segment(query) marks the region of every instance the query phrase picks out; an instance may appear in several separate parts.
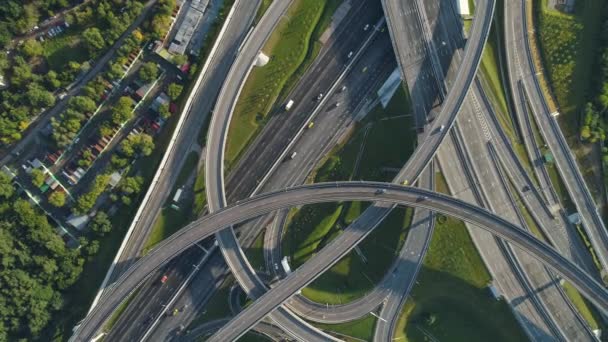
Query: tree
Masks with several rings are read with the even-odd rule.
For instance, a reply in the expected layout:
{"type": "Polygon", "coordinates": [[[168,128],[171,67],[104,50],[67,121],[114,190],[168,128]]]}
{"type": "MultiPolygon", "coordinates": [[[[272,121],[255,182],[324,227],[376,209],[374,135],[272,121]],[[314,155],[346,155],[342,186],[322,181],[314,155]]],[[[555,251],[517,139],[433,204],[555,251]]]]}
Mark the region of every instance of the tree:
{"type": "Polygon", "coordinates": [[[41,187],[44,183],[46,177],[44,172],[42,170],[38,169],[33,169],[30,175],[32,180],[32,184],[37,187],[41,187]]]}
{"type": "Polygon", "coordinates": [[[151,82],[155,80],[158,74],[158,66],[153,62],[147,62],[140,68],[139,73],[139,78],[143,81],[147,83],[151,82]]]}
{"type": "Polygon", "coordinates": [[[99,211],[92,220],[91,223],[91,230],[96,233],[100,236],[104,236],[105,234],[110,232],[112,229],[112,224],[108,216],[105,212],[99,211]]]}
{"type": "Polygon", "coordinates": [[[159,107],[159,114],[162,118],[166,120],[167,119],[171,116],[171,113],[168,104],[164,104],[159,107]]]}
{"type": "Polygon", "coordinates": [[[55,98],[52,93],[42,88],[36,83],[32,83],[28,88],[26,95],[26,97],[31,106],[35,108],[47,108],[52,106],[55,102],[55,98]]]}
{"type": "Polygon", "coordinates": [[[49,204],[50,204],[58,208],[62,207],[65,205],[66,201],[66,197],[64,192],[62,191],[55,191],[50,194],[48,198],[49,204]]]}
{"type": "Polygon", "coordinates": [[[4,172],[0,171],[0,198],[7,199],[11,197],[12,196],[14,192],[14,188],[11,182],[11,177],[7,174],[4,172]]]}
{"type": "Polygon", "coordinates": [[[47,89],[51,90],[55,90],[61,86],[61,82],[58,78],[58,76],[56,72],[52,70],[50,70],[46,75],[46,79],[47,89]]]}
{"type": "Polygon", "coordinates": [[[92,256],[98,253],[100,245],[99,246],[99,241],[95,240],[93,240],[85,247],[86,253],[88,256],[92,256]]]}
{"type": "Polygon", "coordinates": [[[9,29],[8,24],[4,23],[0,23],[0,48],[4,49],[10,42],[12,38],[12,35],[9,29]]]}
{"type": "Polygon", "coordinates": [[[33,39],[28,39],[23,43],[22,50],[22,51],[26,56],[31,57],[41,56],[42,55],[44,51],[42,45],[37,40],[33,39]]]}
{"type": "Polygon", "coordinates": [[[173,83],[171,83],[168,87],[167,92],[168,96],[173,100],[175,101],[179,97],[183,90],[183,86],[179,84],[173,83]]]}
{"type": "Polygon", "coordinates": [[[82,34],[82,38],[83,37],[86,45],[90,52],[97,52],[105,47],[105,41],[99,29],[95,27],[87,28],[82,34]]]}
{"type": "Polygon", "coordinates": [[[124,73],[124,71],[121,65],[121,64],[115,62],[110,64],[110,68],[107,74],[110,79],[119,79],[124,73]]]}
{"type": "Polygon", "coordinates": [[[69,108],[74,110],[80,113],[91,113],[95,111],[97,106],[94,100],[88,97],[84,96],[75,96],[70,99],[69,104],[69,108]]]}
{"type": "Polygon", "coordinates": [[[90,210],[95,204],[98,198],[105,190],[110,179],[109,175],[102,175],[104,174],[96,176],[96,177],[88,192],[80,196],[76,202],[76,205],[71,210],[76,214],[83,214],[90,210]]]}
{"type": "Polygon", "coordinates": [[[123,193],[127,195],[130,195],[138,193],[141,191],[141,187],[143,184],[143,178],[138,176],[136,177],[129,177],[125,178],[121,184],[120,188],[123,193]]]}
{"type": "Polygon", "coordinates": [[[119,125],[127,121],[132,118],[133,114],[132,109],[133,111],[133,101],[130,97],[124,96],[117,101],[112,110],[112,122],[119,125]]]}
{"type": "Polygon", "coordinates": [[[130,157],[136,154],[141,154],[147,156],[151,154],[154,147],[153,139],[150,135],[143,133],[139,133],[141,134],[130,135],[125,139],[122,142],[120,146],[122,153],[128,157],[130,157]]]}
{"type": "Polygon", "coordinates": [[[11,84],[16,86],[21,87],[28,83],[33,77],[31,66],[20,56],[16,56],[14,60],[12,71],[11,84]]]}
{"type": "Polygon", "coordinates": [[[172,57],[173,64],[174,63],[179,66],[184,65],[188,60],[186,56],[184,55],[176,55],[172,57]]]}

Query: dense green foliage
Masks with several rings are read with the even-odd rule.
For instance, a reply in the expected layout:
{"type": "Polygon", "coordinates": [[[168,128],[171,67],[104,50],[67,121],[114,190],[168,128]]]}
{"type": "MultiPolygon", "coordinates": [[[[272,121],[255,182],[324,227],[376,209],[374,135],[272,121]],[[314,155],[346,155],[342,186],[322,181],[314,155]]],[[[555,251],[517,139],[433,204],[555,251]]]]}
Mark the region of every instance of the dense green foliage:
{"type": "Polygon", "coordinates": [[[120,145],[120,149],[123,154],[128,157],[131,157],[137,154],[141,154],[145,156],[149,156],[154,148],[154,143],[152,138],[150,135],[143,133],[137,134],[130,135],[125,139],[124,139],[120,145]]]}
{"type": "Polygon", "coordinates": [[[110,176],[101,174],[96,177],[93,183],[90,187],[88,192],[82,195],[77,199],[76,204],[71,210],[76,214],[84,214],[92,208],[95,204],[100,195],[104,192],[110,180],[110,176]]]}
{"type": "Polygon", "coordinates": [[[565,15],[551,11],[543,11],[539,18],[539,23],[542,28],[539,32],[541,42],[543,49],[550,78],[557,98],[567,98],[572,80],[575,67],[577,50],[581,37],[583,26],[574,17],[565,15]]]}
{"type": "Polygon", "coordinates": [[[31,206],[29,202],[17,197],[8,178],[4,173],[0,173],[0,255],[0,341],[21,339],[32,340],[47,325],[53,312],[61,308],[63,303],[60,291],[65,289],[74,283],[81,272],[84,261],[77,249],[68,249],[63,241],[48,222],[45,216],[31,206]]]}
{"type": "MultiPolygon", "coordinates": [[[[61,35],[47,39],[42,43],[33,39],[26,39],[19,48],[12,49],[10,59],[5,51],[0,52],[0,74],[8,85],[7,89],[0,91],[0,143],[5,144],[11,143],[21,138],[21,133],[29,124],[33,118],[55,103],[55,91],[72,83],[80,73],[91,68],[87,60],[98,56],[100,52],[111,44],[125,31],[129,24],[140,12],[143,7],[141,1],[127,0],[91,0],[66,14],[65,20],[71,24],[61,35]]],[[[75,5],[79,1],[55,0],[40,0],[26,1],[25,7],[19,0],[5,0],[0,7],[0,45],[10,46],[13,36],[23,34],[38,25],[42,25],[41,20],[52,15],[55,10],[75,5]]],[[[69,127],[55,137],[60,147],[65,145],[70,135],[75,134],[76,121],[72,115],[66,114],[71,120],[67,123],[69,127]]]]}

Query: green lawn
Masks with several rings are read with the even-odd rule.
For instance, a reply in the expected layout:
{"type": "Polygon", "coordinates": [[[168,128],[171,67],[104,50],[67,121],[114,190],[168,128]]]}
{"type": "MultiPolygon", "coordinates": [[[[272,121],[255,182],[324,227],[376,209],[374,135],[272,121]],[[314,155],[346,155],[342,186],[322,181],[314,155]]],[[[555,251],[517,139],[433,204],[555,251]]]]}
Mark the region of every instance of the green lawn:
{"type": "MultiPolygon", "coordinates": [[[[441,341],[526,341],[527,339],[505,301],[495,301],[486,287],[491,279],[463,223],[455,219],[439,216],[431,244],[416,284],[411,293],[411,299],[407,302],[397,327],[395,340],[416,341],[428,341],[429,336],[441,341]],[[428,319],[432,315],[436,320],[430,325],[428,319]]],[[[437,174],[437,189],[446,193],[447,187],[442,176],[437,174]]]]}
{"type": "Polygon", "coordinates": [[[69,61],[74,61],[81,63],[89,59],[89,54],[85,46],[81,41],[80,35],[69,32],[55,37],[54,38],[45,40],[42,44],[44,49],[44,55],[51,69],[59,72],[64,69],[69,61]]]}
{"type": "Polygon", "coordinates": [[[560,118],[566,136],[578,135],[578,112],[586,102],[585,98],[591,84],[594,62],[596,54],[596,41],[601,31],[601,20],[603,1],[599,0],[577,1],[574,15],[566,14],[547,8],[547,0],[537,1],[535,8],[537,31],[541,47],[542,56],[553,90],[563,114],[560,118]]]}
{"type": "Polygon", "coordinates": [[[376,318],[371,315],[367,315],[360,319],[350,322],[339,324],[315,324],[315,326],[325,331],[332,333],[341,339],[348,342],[367,341],[372,341],[374,329],[376,322],[376,318]]]}
{"type": "Polygon", "coordinates": [[[262,50],[271,59],[268,64],[263,67],[258,67],[253,70],[246,81],[236,105],[230,129],[225,160],[229,168],[236,160],[264,123],[273,105],[286,83],[298,68],[305,60],[311,41],[312,34],[322,14],[328,0],[295,0],[279,23],[262,50]]]}
{"type": "Polygon", "coordinates": [[[190,223],[190,218],[191,204],[184,199],[183,198],[184,203],[179,210],[169,207],[163,208],[161,213],[155,222],[153,228],[143,249],[143,255],[147,254],[152,248],[165,239],[170,236],[189,223],[190,223]]]}
{"type": "Polygon", "coordinates": [[[206,204],[206,199],[205,176],[204,167],[199,170],[196,178],[194,186],[194,202],[192,211],[192,215],[196,217],[200,215],[206,204]]]}

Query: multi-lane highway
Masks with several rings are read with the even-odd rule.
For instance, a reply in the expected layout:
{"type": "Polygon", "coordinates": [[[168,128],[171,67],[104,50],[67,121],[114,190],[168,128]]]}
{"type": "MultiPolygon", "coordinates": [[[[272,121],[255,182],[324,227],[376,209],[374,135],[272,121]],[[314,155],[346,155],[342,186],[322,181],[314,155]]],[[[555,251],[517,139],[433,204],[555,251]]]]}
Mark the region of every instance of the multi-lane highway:
{"type": "MultiPolygon", "coordinates": [[[[140,260],[119,279],[114,287],[83,322],[76,333],[77,340],[89,340],[116,309],[134,289],[156,269],[175,257],[198,241],[228,226],[277,210],[300,205],[333,201],[379,201],[424,208],[455,217],[487,230],[516,245],[555,270],[574,285],[589,301],[593,303],[604,313],[608,313],[608,293],[604,287],[577,266],[569,261],[551,247],[537,239],[531,234],[486,210],[450,197],[425,190],[383,183],[367,182],[336,182],[302,186],[257,196],[238,202],[233,206],[209,215],[194,222],[164,241],[154,250],[140,260]]],[[[236,317],[229,325],[222,328],[217,336],[220,341],[230,340],[243,332],[337,261],[344,252],[344,246],[355,246],[350,240],[358,240],[365,231],[362,226],[349,228],[306,263],[236,317]],[[221,336],[230,336],[225,340],[221,336]]]]}
{"type": "MultiPolygon", "coordinates": [[[[220,93],[209,130],[206,160],[206,184],[207,197],[210,213],[227,204],[224,182],[224,152],[230,122],[238,96],[248,74],[253,66],[252,62],[268,37],[272,27],[280,20],[289,3],[277,3],[272,4],[262,20],[243,47],[242,52],[236,60],[220,93]]],[[[269,135],[258,138],[259,153],[249,153],[250,159],[244,158],[242,164],[248,171],[246,177],[232,177],[241,196],[247,195],[257,187],[253,181],[264,180],[268,165],[275,165],[281,160],[276,160],[296,132],[299,126],[283,118],[283,120],[274,120],[275,125],[283,125],[284,129],[268,130],[269,135]],[[262,143],[263,139],[274,140],[274,145],[269,146],[262,143]],[[256,176],[251,174],[254,170],[263,171],[256,176]],[[259,167],[252,167],[253,160],[259,167]]],[[[249,295],[256,298],[265,292],[265,284],[255,275],[255,271],[248,263],[232,229],[227,229],[217,234],[216,238],[229,267],[237,280],[249,295]]],[[[352,29],[343,41],[337,40],[339,46],[351,46],[353,54],[342,50],[342,56],[332,55],[328,50],[320,59],[327,57],[327,64],[320,62],[316,67],[326,69],[325,77],[309,87],[307,94],[300,101],[306,103],[313,113],[317,110],[311,101],[320,93],[324,93],[325,97],[321,99],[321,103],[325,103],[331,88],[335,88],[332,76],[341,71],[343,63],[349,64],[349,59],[356,59],[360,53],[359,48],[362,40],[354,33],[357,29],[352,29]],[[318,93],[312,94],[313,89],[319,89],[318,93]]],[[[280,309],[271,317],[279,326],[303,340],[328,340],[332,337],[307,324],[302,320],[285,309],[280,309]]],[[[352,19],[365,20],[366,14],[365,9],[372,7],[364,2],[356,1],[353,6],[358,15],[346,20],[359,27],[361,25],[352,19]]],[[[305,108],[295,108],[290,111],[301,114],[297,122],[307,118],[305,108]]],[[[363,44],[368,45],[377,33],[374,29],[369,31],[369,37],[363,40],[363,44]]],[[[367,16],[375,12],[368,11],[367,16]]],[[[364,31],[362,26],[359,30],[364,31]]]]}
{"type": "MultiPolygon", "coordinates": [[[[517,89],[511,89],[516,103],[528,104],[532,110],[531,114],[534,119],[545,142],[553,154],[556,165],[571,199],[579,213],[585,230],[604,270],[608,270],[608,233],[574,157],[559,126],[548,105],[540,86],[536,68],[532,56],[529,38],[529,26],[526,9],[527,1],[523,0],[506,1],[504,5],[505,21],[506,50],[509,51],[507,61],[509,73],[509,77],[512,87],[518,82],[522,84],[525,96],[521,95],[517,89]]],[[[542,161],[535,158],[534,162],[541,163],[542,161]]],[[[520,122],[520,127],[526,123],[520,122]]]]}
{"type": "MultiPolygon", "coordinates": [[[[448,83],[450,89],[441,106],[441,111],[428,127],[428,136],[416,150],[407,163],[400,178],[412,182],[416,180],[426,166],[432,159],[454,122],[471,85],[474,80],[481,58],[484,46],[489,34],[493,16],[495,4],[495,0],[488,0],[477,4],[475,16],[467,42],[461,64],[455,77],[453,83],[448,83]]],[[[398,46],[402,44],[409,44],[406,39],[407,23],[399,19],[403,12],[399,1],[382,0],[393,41],[397,51],[406,50],[398,46]]],[[[402,70],[409,65],[409,60],[398,52],[397,56],[402,70]]]]}
{"type": "MultiPolygon", "coordinates": [[[[410,160],[410,164],[405,170],[410,170],[410,175],[400,176],[395,181],[402,181],[409,178],[414,180],[431,159],[454,119],[474,77],[489,30],[495,2],[490,1],[487,6],[479,6],[478,11],[478,18],[474,22],[470,42],[465,50],[465,55],[463,65],[457,74],[453,87],[453,91],[450,92],[432,129],[437,129],[439,133],[428,139],[434,143],[425,143],[417,149],[419,155],[414,155],[410,160]],[[412,160],[415,165],[411,165],[412,160]]],[[[252,34],[258,38],[256,48],[249,47],[251,56],[244,56],[244,62],[237,61],[232,70],[237,74],[226,82],[220,96],[209,131],[206,166],[207,193],[210,209],[220,208],[226,204],[223,182],[223,154],[230,118],[241,86],[252,65],[252,61],[267,35],[261,34],[252,34]],[[230,95],[223,95],[225,91],[230,95]]],[[[242,284],[247,281],[251,284],[245,288],[263,288],[252,276],[242,277],[246,273],[253,273],[236,241],[233,231],[227,230],[217,235],[223,253],[236,276],[242,284]]],[[[375,208],[378,212],[374,214],[378,223],[390,212],[390,208],[375,208]]],[[[366,214],[370,215],[374,210],[368,210],[366,214]]]]}

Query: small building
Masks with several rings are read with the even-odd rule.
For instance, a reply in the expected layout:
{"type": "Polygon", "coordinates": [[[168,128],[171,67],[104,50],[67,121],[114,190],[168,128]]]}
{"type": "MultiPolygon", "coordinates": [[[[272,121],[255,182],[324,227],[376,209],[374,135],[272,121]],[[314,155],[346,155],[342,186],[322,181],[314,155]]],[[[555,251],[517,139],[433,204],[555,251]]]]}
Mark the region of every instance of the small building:
{"type": "Polygon", "coordinates": [[[155,112],[158,113],[161,106],[165,105],[170,103],[170,99],[168,95],[166,93],[162,92],[154,99],[154,100],[152,104],[150,105],[150,109],[155,112]]]}
{"type": "Polygon", "coordinates": [[[174,38],[169,46],[168,51],[173,54],[184,55],[195,32],[201,21],[205,10],[208,4],[208,0],[192,0],[188,8],[185,8],[186,14],[182,21],[174,38]]]}
{"type": "Polygon", "coordinates": [[[76,229],[80,231],[86,226],[90,219],[88,215],[76,215],[72,214],[67,220],[67,224],[68,224],[76,229]]]}
{"type": "Polygon", "coordinates": [[[115,171],[110,176],[109,184],[111,188],[113,188],[117,186],[120,181],[122,177],[121,174],[115,171]]]}
{"type": "Polygon", "coordinates": [[[137,101],[141,101],[145,96],[148,92],[152,86],[153,83],[147,83],[138,88],[134,95],[134,96],[137,101]]]}
{"type": "Polygon", "coordinates": [[[548,152],[544,154],[543,157],[545,163],[552,163],[554,162],[554,158],[551,152],[548,152]]]}

